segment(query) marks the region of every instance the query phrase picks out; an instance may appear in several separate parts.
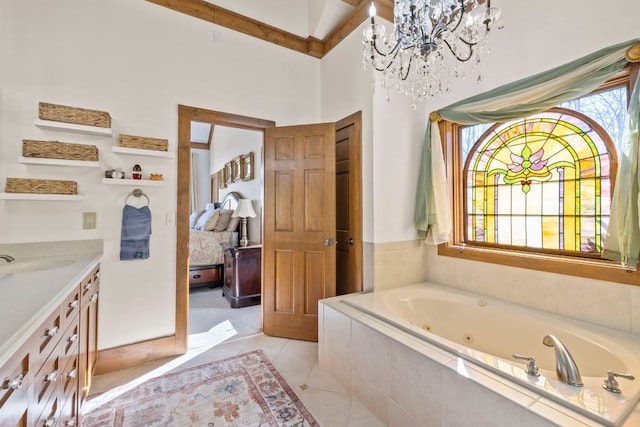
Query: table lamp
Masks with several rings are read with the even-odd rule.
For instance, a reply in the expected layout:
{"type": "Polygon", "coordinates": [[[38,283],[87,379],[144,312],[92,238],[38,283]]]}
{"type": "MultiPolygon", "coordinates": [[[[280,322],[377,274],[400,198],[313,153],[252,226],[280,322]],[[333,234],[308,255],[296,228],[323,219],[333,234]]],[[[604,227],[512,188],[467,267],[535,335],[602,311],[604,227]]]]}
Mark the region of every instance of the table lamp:
{"type": "Polygon", "coordinates": [[[241,234],[240,245],[244,247],[248,246],[247,225],[247,218],[253,218],[257,216],[254,210],[250,199],[240,199],[237,207],[233,213],[232,217],[241,217],[241,234]]]}

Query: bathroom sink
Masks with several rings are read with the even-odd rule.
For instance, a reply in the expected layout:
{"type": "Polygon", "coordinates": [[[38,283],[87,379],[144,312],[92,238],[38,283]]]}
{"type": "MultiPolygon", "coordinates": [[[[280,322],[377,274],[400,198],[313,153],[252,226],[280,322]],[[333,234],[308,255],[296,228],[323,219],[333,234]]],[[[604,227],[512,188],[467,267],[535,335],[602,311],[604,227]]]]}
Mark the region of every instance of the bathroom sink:
{"type": "Polygon", "coordinates": [[[71,260],[62,259],[28,259],[24,260],[16,260],[9,263],[0,264],[0,274],[6,274],[25,273],[56,268],[63,267],[75,262],[71,260]]]}

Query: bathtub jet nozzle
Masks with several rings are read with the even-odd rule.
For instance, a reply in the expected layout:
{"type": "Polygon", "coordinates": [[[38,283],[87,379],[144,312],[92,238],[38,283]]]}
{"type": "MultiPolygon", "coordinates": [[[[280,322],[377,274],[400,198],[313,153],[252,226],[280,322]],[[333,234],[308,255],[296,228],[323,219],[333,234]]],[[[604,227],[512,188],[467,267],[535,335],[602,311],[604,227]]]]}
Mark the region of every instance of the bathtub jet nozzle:
{"type": "Polygon", "coordinates": [[[569,385],[579,387],[583,386],[579,370],[575,362],[570,353],[561,341],[553,335],[549,334],[543,338],[543,344],[549,347],[553,347],[555,351],[556,361],[556,372],[558,380],[569,385]]]}

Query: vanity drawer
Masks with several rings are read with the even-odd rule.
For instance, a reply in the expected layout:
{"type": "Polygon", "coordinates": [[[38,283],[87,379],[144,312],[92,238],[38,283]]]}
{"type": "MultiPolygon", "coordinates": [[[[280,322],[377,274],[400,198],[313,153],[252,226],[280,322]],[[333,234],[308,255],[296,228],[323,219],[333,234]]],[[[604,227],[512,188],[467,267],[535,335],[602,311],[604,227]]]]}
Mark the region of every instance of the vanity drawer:
{"type": "Polygon", "coordinates": [[[41,366],[58,343],[64,331],[63,329],[61,309],[58,309],[40,326],[34,335],[35,347],[32,354],[34,366],[41,366]]]}
{"type": "Polygon", "coordinates": [[[63,402],[64,405],[61,409],[59,417],[61,427],[71,427],[80,425],[79,420],[78,400],[77,396],[79,391],[75,388],[72,392],[67,395],[63,402]]]}
{"type": "Polygon", "coordinates": [[[61,381],[61,387],[63,396],[69,396],[73,392],[77,392],[78,386],[78,380],[79,358],[77,354],[69,360],[66,366],[62,371],[59,381],[61,381]]]}
{"type": "Polygon", "coordinates": [[[93,293],[94,289],[98,287],[100,279],[100,270],[98,264],[92,271],[81,283],[80,286],[81,298],[83,302],[93,293]]]}
{"type": "Polygon", "coordinates": [[[65,366],[69,360],[77,356],[80,334],[79,318],[76,318],[74,323],[69,327],[63,336],[59,348],[59,354],[61,358],[61,366],[65,366]]]}
{"type": "Polygon", "coordinates": [[[61,307],[62,323],[62,329],[66,329],[69,324],[73,321],[78,314],[80,310],[80,287],[77,287],[65,300],[61,307]]]}
{"type": "Polygon", "coordinates": [[[23,347],[0,368],[0,426],[18,426],[27,425],[27,411],[31,397],[32,388],[30,388],[33,378],[32,366],[30,360],[29,348],[31,343],[27,342],[23,347]]]}
{"type": "Polygon", "coordinates": [[[35,410],[35,414],[41,414],[44,410],[46,413],[45,407],[51,399],[52,400],[58,397],[58,383],[60,380],[62,365],[61,367],[60,358],[57,354],[52,354],[46,361],[35,376],[33,384],[34,394],[34,399],[33,406],[35,410]]]}
{"type": "Polygon", "coordinates": [[[29,425],[36,427],[44,427],[59,426],[58,422],[60,409],[59,406],[60,403],[57,395],[54,395],[44,406],[42,412],[39,413],[34,422],[29,425]]]}

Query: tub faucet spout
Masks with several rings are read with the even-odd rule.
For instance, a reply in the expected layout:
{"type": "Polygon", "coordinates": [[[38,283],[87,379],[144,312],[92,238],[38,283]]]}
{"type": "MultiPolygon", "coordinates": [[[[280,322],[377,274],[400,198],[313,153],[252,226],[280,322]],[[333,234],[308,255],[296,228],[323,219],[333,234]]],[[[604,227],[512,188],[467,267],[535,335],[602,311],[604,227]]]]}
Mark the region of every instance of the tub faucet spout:
{"type": "Polygon", "coordinates": [[[14,259],[12,256],[3,254],[0,254],[0,258],[4,259],[9,263],[15,260],[14,259]]]}
{"type": "Polygon", "coordinates": [[[556,371],[558,380],[569,385],[578,387],[583,386],[580,373],[578,368],[570,353],[561,341],[553,335],[548,334],[543,339],[543,344],[549,347],[553,347],[555,351],[556,361],[556,371]]]}

